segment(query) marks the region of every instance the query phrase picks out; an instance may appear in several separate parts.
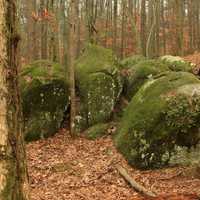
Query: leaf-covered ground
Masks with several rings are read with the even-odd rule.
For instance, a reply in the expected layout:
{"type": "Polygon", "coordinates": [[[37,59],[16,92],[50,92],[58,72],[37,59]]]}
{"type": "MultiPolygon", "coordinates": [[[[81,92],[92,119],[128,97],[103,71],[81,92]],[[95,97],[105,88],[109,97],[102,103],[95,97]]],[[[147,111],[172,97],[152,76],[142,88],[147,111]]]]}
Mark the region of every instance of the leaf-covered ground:
{"type": "Polygon", "coordinates": [[[55,137],[31,143],[27,145],[28,164],[31,188],[31,200],[140,200],[149,198],[140,195],[130,187],[118,173],[115,167],[116,163],[125,167],[133,178],[148,189],[157,193],[159,197],[155,199],[178,200],[200,199],[196,196],[200,193],[200,169],[191,170],[190,168],[178,167],[180,168],[169,168],[160,170],[146,171],[140,171],[129,167],[123,158],[116,150],[110,137],[105,137],[95,141],[91,141],[84,138],[78,138],[74,140],[70,139],[66,131],[62,131],[55,136],[55,137]]]}

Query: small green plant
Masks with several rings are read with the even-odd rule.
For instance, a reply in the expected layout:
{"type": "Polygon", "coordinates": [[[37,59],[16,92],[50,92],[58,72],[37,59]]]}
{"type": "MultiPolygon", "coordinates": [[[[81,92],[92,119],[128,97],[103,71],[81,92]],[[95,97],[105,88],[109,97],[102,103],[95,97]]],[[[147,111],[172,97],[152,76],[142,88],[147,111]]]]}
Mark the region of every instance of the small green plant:
{"type": "Polygon", "coordinates": [[[103,136],[108,132],[109,124],[108,124],[100,123],[102,124],[97,124],[91,127],[87,130],[86,131],[86,137],[89,139],[94,140],[103,136]]]}

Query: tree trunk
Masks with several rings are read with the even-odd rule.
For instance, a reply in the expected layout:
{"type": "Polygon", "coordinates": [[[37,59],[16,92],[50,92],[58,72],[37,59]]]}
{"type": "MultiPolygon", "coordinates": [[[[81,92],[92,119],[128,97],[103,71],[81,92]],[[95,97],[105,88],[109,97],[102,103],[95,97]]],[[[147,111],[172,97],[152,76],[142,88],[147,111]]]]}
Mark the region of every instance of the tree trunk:
{"type": "Polygon", "coordinates": [[[33,54],[33,36],[32,38],[33,30],[33,19],[31,15],[31,14],[33,11],[33,1],[31,0],[27,1],[26,1],[23,3],[26,5],[25,10],[27,23],[26,29],[27,27],[26,33],[27,31],[27,50],[26,53],[27,51],[26,59],[27,57],[27,62],[30,62],[32,60],[33,54]],[[26,2],[26,4],[24,3],[26,2]]]}
{"type": "Polygon", "coordinates": [[[80,0],[77,0],[76,10],[77,22],[77,27],[76,40],[76,44],[77,42],[76,47],[76,58],[78,58],[80,54],[81,48],[81,28],[80,15],[79,17],[80,13],[79,5],[80,1],[79,3],[80,0]]]}
{"type": "Polygon", "coordinates": [[[16,32],[16,0],[0,0],[0,39],[1,43],[0,48],[0,68],[1,72],[0,81],[0,97],[1,95],[0,108],[1,112],[0,119],[0,200],[28,200],[28,189],[27,172],[25,158],[25,153],[21,122],[22,118],[18,85],[18,80],[17,76],[18,72],[17,65],[17,54],[18,48],[17,48],[20,37],[16,32]]]}
{"type": "Polygon", "coordinates": [[[146,40],[147,42],[146,35],[146,0],[142,0],[141,5],[141,43],[142,53],[145,57],[146,55],[146,40]]]}
{"type": "Polygon", "coordinates": [[[48,44],[47,40],[48,32],[48,25],[47,21],[43,15],[44,15],[45,10],[47,6],[45,3],[46,2],[42,0],[40,6],[42,20],[41,18],[42,22],[41,23],[41,59],[47,59],[48,57],[47,53],[48,51],[48,47],[47,43],[48,44]]]}
{"type": "Polygon", "coordinates": [[[176,13],[176,20],[175,24],[176,34],[176,45],[177,49],[176,50],[176,54],[180,56],[183,56],[184,52],[183,45],[184,41],[183,40],[183,36],[184,32],[183,34],[184,18],[184,14],[183,7],[184,9],[184,4],[182,0],[175,0],[174,5],[174,13],[176,13]]]}
{"type": "Polygon", "coordinates": [[[76,55],[76,50],[77,26],[77,0],[71,0],[70,10],[69,19],[70,24],[69,37],[69,69],[70,87],[70,134],[73,138],[75,135],[75,117],[76,113],[75,104],[76,99],[75,98],[75,84],[74,67],[74,63],[76,55]]]}
{"type": "Polygon", "coordinates": [[[114,0],[114,14],[113,19],[114,23],[113,27],[114,26],[113,41],[113,50],[116,54],[117,52],[117,23],[118,9],[118,0],[114,0]]]}
{"type": "Polygon", "coordinates": [[[166,34],[165,19],[165,2],[166,1],[162,0],[161,5],[161,16],[162,26],[162,30],[163,40],[162,38],[163,42],[163,52],[164,56],[166,53],[166,34]]]}
{"type": "Polygon", "coordinates": [[[124,57],[124,52],[125,38],[125,30],[126,16],[125,11],[126,13],[126,0],[124,0],[122,3],[122,20],[121,24],[122,22],[121,27],[121,43],[120,56],[122,60],[124,57]]]}
{"type": "MultiPolygon", "coordinates": [[[[33,41],[33,45],[32,49],[33,47],[33,52],[32,59],[35,60],[39,59],[39,55],[38,48],[39,48],[38,41],[38,37],[37,30],[38,26],[36,20],[37,19],[33,19],[32,21],[33,23],[32,27],[33,25],[33,31],[32,35],[33,41]]],[[[37,11],[37,4],[36,0],[33,0],[33,12],[36,13],[37,11]]]]}

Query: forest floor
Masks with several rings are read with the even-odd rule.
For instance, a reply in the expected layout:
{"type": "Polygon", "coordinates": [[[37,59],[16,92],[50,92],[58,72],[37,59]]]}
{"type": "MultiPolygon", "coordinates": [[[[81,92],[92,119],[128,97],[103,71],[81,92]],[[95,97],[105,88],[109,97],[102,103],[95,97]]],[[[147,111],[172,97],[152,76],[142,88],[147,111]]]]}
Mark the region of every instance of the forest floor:
{"type": "Polygon", "coordinates": [[[82,137],[71,140],[67,131],[63,130],[54,136],[54,137],[30,143],[27,146],[28,165],[31,190],[31,200],[144,200],[149,198],[143,196],[138,193],[121,177],[116,169],[115,165],[119,164],[127,169],[130,174],[136,181],[150,190],[158,194],[158,199],[175,200],[191,200],[200,199],[195,195],[200,194],[200,169],[194,175],[189,167],[176,167],[157,170],[142,171],[131,168],[120,154],[116,150],[110,136],[104,137],[95,141],[88,140],[82,137]]]}

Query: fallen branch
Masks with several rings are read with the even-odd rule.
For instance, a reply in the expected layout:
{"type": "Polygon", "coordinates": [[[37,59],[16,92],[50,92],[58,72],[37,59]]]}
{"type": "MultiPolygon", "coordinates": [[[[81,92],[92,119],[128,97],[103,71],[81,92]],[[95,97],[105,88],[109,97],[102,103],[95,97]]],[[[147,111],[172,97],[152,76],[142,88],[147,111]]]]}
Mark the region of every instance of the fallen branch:
{"type": "Polygon", "coordinates": [[[138,183],[127,173],[126,169],[125,169],[121,166],[120,165],[116,165],[116,168],[122,177],[137,191],[149,197],[156,197],[156,194],[148,190],[144,187],[138,183]]]}
{"type": "Polygon", "coordinates": [[[161,181],[173,179],[183,174],[182,170],[181,172],[179,172],[176,174],[169,177],[163,177],[157,179],[159,180],[163,180],[161,181]]]}

